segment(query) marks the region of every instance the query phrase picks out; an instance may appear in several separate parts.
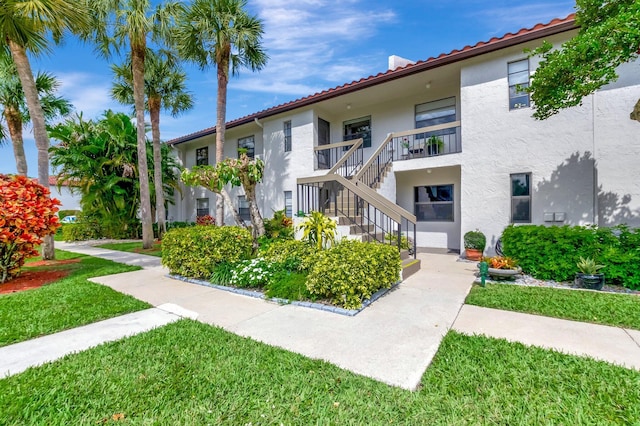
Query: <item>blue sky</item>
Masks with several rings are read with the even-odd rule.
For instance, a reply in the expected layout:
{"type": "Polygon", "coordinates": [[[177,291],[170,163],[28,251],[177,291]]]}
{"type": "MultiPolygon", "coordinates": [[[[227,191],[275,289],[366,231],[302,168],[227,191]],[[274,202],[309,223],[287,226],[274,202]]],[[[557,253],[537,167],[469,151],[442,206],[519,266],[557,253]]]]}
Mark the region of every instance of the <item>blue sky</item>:
{"type": "MultiPolygon", "coordinates": [[[[271,60],[259,74],[244,70],[230,81],[226,114],[229,120],[387,70],[388,55],[397,55],[413,60],[420,60],[482,41],[559,17],[564,17],[574,11],[574,2],[566,0],[525,1],[521,0],[408,0],[391,2],[375,0],[248,0],[249,11],[263,19],[265,31],[263,43],[271,60]]],[[[55,46],[52,55],[32,59],[32,69],[52,72],[61,82],[60,95],[66,97],[85,118],[99,117],[107,108],[130,113],[130,108],[114,102],[109,95],[112,79],[109,62],[96,56],[91,47],[69,37],[63,46],[55,46]]],[[[167,140],[215,125],[216,86],[215,70],[202,71],[192,66],[186,66],[189,76],[188,87],[195,95],[195,107],[179,117],[161,116],[162,139],[167,140]]],[[[25,131],[25,145],[30,176],[37,176],[37,163],[35,145],[28,127],[25,131]]],[[[0,173],[15,173],[15,163],[10,143],[0,146],[0,173]]]]}

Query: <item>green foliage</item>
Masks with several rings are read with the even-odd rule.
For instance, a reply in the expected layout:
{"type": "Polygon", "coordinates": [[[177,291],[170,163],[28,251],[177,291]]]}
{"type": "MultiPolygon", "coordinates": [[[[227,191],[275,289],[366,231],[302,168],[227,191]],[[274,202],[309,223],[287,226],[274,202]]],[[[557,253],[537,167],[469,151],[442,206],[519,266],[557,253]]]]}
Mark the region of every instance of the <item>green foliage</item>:
{"type": "Polygon", "coordinates": [[[261,288],[267,285],[270,281],[273,275],[274,268],[272,264],[264,259],[260,258],[255,258],[250,260],[242,260],[236,263],[231,271],[231,278],[228,284],[241,288],[261,288]]]}
{"type": "Polygon", "coordinates": [[[217,264],[209,281],[214,284],[225,285],[231,284],[232,274],[233,270],[234,270],[238,264],[224,261],[217,264]]]}
{"type": "MultiPolygon", "coordinates": [[[[61,143],[50,149],[52,164],[63,177],[77,183],[72,190],[80,192],[82,208],[85,219],[98,223],[99,227],[95,229],[105,238],[134,238],[139,232],[138,217],[140,198],[137,147],[137,130],[128,115],[107,110],[99,120],[85,120],[80,116],[48,128],[51,139],[57,139],[61,143]]],[[[167,146],[162,146],[162,163],[163,185],[165,196],[171,197],[177,184],[177,172],[180,168],[167,146]]],[[[153,153],[152,144],[147,142],[147,163],[153,165],[153,153]]],[[[152,183],[153,167],[149,171],[151,193],[156,194],[152,183]]]]}
{"type": "Polygon", "coordinates": [[[88,215],[81,212],[76,223],[65,224],[62,230],[62,240],[70,242],[91,240],[103,238],[114,239],[136,239],[140,237],[141,231],[141,225],[138,218],[117,218],[113,219],[97,217],[94,215],[88,215]]]}
{"type": "Polygon", "coordinates": [[[619,226],[612,228],[575,226],[551,227],[530,225],[520,226],[511,225],[504,230],[502,237],[504,255],[516,258],[524,271],[540,279],[562,281],[573,280],[580,258],[590,258],[599,264],[606,265],[605,275],[607,283],[621,285],[633,289],[640,289],[640,270],[637,266],[640,262],[640,234],[638,230],[632,230],[625,226],[619,226]]]}
{"type": "Polygon", "coordinates": [[[604,265],[598,265],[593,258],[586,258],[580,257],[580,259],[576,265],[579,271],[584,274],[591,275],[597,274],[600,269],[604,267],[604,265]]]}
{"type": "MultiPolygon", "coordinates": [[[[393,245],[398,246],[398,239],[397,235],[390,233],[386,233],[385,235],[385,239],[389,244],[393,245]]],[[[400,240],[400,244],[399,248],[403,250],[408,250],[412,248],[410,245],[409,240],[406,236],[401,236],[400,240]]]]}
{"type": "Polygon", "coordinates": [[[330,249],[318,252],[314,259],[314,263],[307,280],[307,287],[312,294],[331,299],[332,303],[348,309],[359,309],[362,305],[362,301],[371,297],[374,292],[382,288],[389,288],[399,280],[401,265],[399,252],[396,247],[377,243],[367,243],[350,240],[345,240],[330,249]]]}
{"type": "Polygon", "coordinates": [[[468,231],[464,236],[464,245],[465,249],[476,249],[484,252],[486,245],[486,238],[484,234],[478,230],[473,231],[468,231]]]}
{"type": "Polygon", "coordinates": [[[194,226],[197,224],[194,222],[184,222],[176,221],[174,222],[167,222],[166,226],[167,230],[174,229],[184,228],[194,226]]]}
{"type": "MultiPolygon", "coordinates": [[[[592,0],[576,0],[576,20],[580,28],[577,36],[564,43],[560,50],[552,50],[552,45],[547,42],[533,51],[531,55],[542,55],[542,60],[534,74],[529,90],[532,94],[535,118],[544,119],[559,112],[563,108],[579,105],[585,96],[618,78],[616,68],[622,64],[635,60],[638,56],[638,49],[640,45],[640,8],[638,2],[633,0],[596,1],[592,0]]],[[[640,116],[631,118],[638,121],[640,116]]]]}
{"type": "Polygon", "coordinates": [[[316,246],[318,250],[329,247],[335,243],[335,234],[337,226],[336,222],[322,213],[317,211],[313,211],[310,216],[306,217],[304,221],[298,226],[303,232],[302,239],[307,239],[309,243],[316,246]]]}
{"type": "Polygon", "coordinates": [[[299,300],[314,300],[318,298],[310,293],[306,286],[307,274],[305,273],[282,271],[274,273],[269,283],[265,288],[265,293],[267,297],[276,298],[301,301],[299,300]]]}
{"type": "Polygon", "coordinates": [[[100,231],[97,227],[87,222],[81,221],[80,222],[65,224],[62,228],[62,240],[67,242],[84,241],[89,240],[96,239],[100,238],[100,231]]]}
{"type": "Polygon", "coordinates": [[[284,209],[282,210],[274,211],[274,214],[272,218],[264,222],[265,228],[265,236],[272,240],[279,239],[292,239],[294,235],[293,225],[291,218],[287,217],[284,209]]]}
{"type": "Polygon", "coordinates": [[[170,269],[171,273],[189,277],[207,279],[211,277],[217,264],[224,262],[233,262],[250,258],[252,251],[252,239],[249,231],[243,228],[227,226],[220,227],[208,226],[197,226],[187,228],[173,229],[167,232],[163,238],[162,264],[170,269]]]}
{"type": "Polygon", "coordinates": [[[272,262],[283,265],[284,269],[292,271],[296,270],[301,271],[305,271],[310,268],[312,259],[316,251],[307,241],[297,240],[277,240],[270,244],[266,249],[261,252],[262,257],[272,262]]]}

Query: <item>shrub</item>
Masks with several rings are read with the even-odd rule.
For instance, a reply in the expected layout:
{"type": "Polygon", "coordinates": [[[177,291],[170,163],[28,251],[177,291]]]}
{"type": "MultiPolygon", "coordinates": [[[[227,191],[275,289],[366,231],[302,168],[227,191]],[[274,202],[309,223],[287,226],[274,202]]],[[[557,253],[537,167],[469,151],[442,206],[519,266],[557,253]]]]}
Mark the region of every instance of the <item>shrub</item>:
{"type": "Polygon", "coordinates": [[[264,258],[272,262],[282,265],[283,269],[291,271],[297,270],[299,271],[308,270],[310,267],[310,263],[313,255],[316,251],[308,242],[299,240],[277,240],[270,244],[261,254],[264,258]]]}
{"type": "Polygon", "coordinates": [[[176,221],[172,222],[168,222],[166,223],[166,227],[167,231],[172,229],[176,229],[190,227],[194,226],[197,224],[194,222],[185,222],[176,221]]]}
{"type": "Polygon", "coordinates": [[[307,287],[311,293],[323,297],[330,298],[333,304],[349,309],[356,309],[361,307],[362,301],[370,297],[377,290],[390,287],[399,280],[401,265],[400,256],[397,247],[376,243],[367,243],[350,240],[345,240],[329,250],[319,252],[314,256],[313,264],[307,280],[307,287]]]}
{"type": "Polygon", "coordinates": [[[335,234],[337,226],[336,222],[322,213],[314,210],[299,226],[303,233],[302,239],[308,240],[310,244],[312,244],[316,246],[318,250],[329,247],[335,243],[335,234]]]}
{"type": "Polygon", "coordinates": [[[204,226],[208,226],[215,225],[215,218],[214,218],[210,215],[204,215],[202,216],[198,216],[196,219],[196,224],[199,225],[204,226]]]}
{"type": "Polygon", "coordinates": [[[279,298],[291,300],[314,300],[318,298],[310,293],[306,286],[307,274],[298,272],[279,271],[274,274],[269,283],[265,288],[267,297],[274,298],[279,298]]]}
{"type": "Polygon", "coordinates": [[[241,261],[235,264],[235,268],[231,269],[231,278],[228,284],[241,288],[262,288],[268,284],[273,275],[273,267],[271,263],[262,258],[256,258],[254,259],[241,261]]]}
{"type": "Polygon", "coordinates": [[[284,209],[274,212],[273,218],[264,221],[265,229],[265,236],[270,239],[274,240],[281,239],[293,239],[294,233],[292,219],[286,216],[284,209]]]}
{"type": "Polygon", "coordinates": [[[590,258],[607,268],[603,270],[607,283],[621,285],[633,289],[640,289],[640,270],[637,266],[640,262],[640,233],[625,226],[618,226],[613,228],[589,226],[574,226],[550,227],[533,225],[515,226],[511,225],[502,233],[502,244],[505,255],[517,258],[523,271],[541,279],[561,281],[569,281],[573,279],[577,270],[576,264],[583,258],[590,258]]]}
{"type": "Polygon", "coordinates": [[[49,190],[36,182],[23,176],[0,174],[0,210],[2,214],[0,218],[0,284],[17,276],[26,258],[39,255],[36,248],[41,243],[44,236],[55,234],[57,229],[60,225],[56,213],[60,202],[56,199],[51,199],[49,190]]]}
{"type": "Polygon", "coordinates": [[[79,210],[59,210],[58,215],[58,216],[61,221],[64,217],[71,216],[76,216],[80,214],[82,212],[79,210]]]}
{"type": "Polygon", "coordinates": [[[216,265],[210,280],[213,284],[226,285],[230,284],[233,270],[236,268],[236,264],[234,263],[224,261],[216,265]]]}
{"type": "Polygon", "coordinates": [[[468,231],[464,236],[464,245],[465,249],[475,249],[480,251],[484,251],[486,244],[486,238],[484,234],[478,230],[473,231],[468,231]]]}
{"type": "Polygon", "coordinates": [[[80,221],[75,223],[65,224],[62,228],[62,239],[67,242],[82,241],[101,238],[100,228],[96,225],[85,221],[80,221]]]}
{"type": "Polygon", "coordinates": [[[173,229],[167,232],[163,238],[162,264],[170,269],[171,273],[197,278],[207,279],[211,277],[217,265],[224,261],[231,262],[248,259],[252,252],[252,240],[250,232],[244,228],[228,226],[219,227],[207,226],[192,227],[173,229]]]}

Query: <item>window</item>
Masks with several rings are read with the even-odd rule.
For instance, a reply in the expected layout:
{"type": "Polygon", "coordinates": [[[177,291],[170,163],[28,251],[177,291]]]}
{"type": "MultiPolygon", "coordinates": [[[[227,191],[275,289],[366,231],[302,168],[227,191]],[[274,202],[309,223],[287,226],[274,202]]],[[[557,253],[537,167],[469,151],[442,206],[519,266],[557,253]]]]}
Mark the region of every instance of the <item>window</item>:
{"type": "Polygon", "coordinates": [[[284,137],[284,151],[289,153],[292,149],[292,127],[291,121],[285,121],[283,125],[284,137]]]}
{"type": "MultiPolygon", "coordinates": [[[[415,110],[415,128],[420,128],[455,122],[457,117],[456,110],[456,101],[455,97],[451,97],[416,105],[415,110]]],[[[429,144],[427,155],[441,154],[445,152],[455,152],[459,149],[458,146],[457,127],[452,127],[444,129],[433,131],[415,135],[416,140],[435,138],[443,144],[440,148],[429,144]]]]}
{"type": "Polygon", "coordinates": [[[238,212],[241,218],[246,221],[250,221],[251,219],[248,201],[247,201],[245,196],[238,196],[238,212]]]}
{"type": "Polygon", "coordinates": [[[433,222],[454,222],[454,200],[453,185],[434,185],[432,186],[422,186],[414,188],[415,214],[418,221],[433,222]]]}
{"type": "Polygon", "coordinates": [[[521,173],[519,174],[512,174],[510,178],[511,182],[511,223],[531,223],[531,189],[530,185],[531,175],[530,173],[521,173]]]}
{"type": "Polygon", "coordinates": [[[371,147],[371,120],[370,116],[368,117],[358,118],[358,119],[346,121],[343,123],[344,133],[343,141],[348,141],[357,139],[362,138],[364,143],[361,145],[365,148],[371,147]]]}
{"type": "Polygon", "coordinates": [[[250,159],[255,157],[255,140],[253,135],[247,137],[238,139],[238,154],[240,154],[240,150],[246,150],[247,155],[250,159]]]}
{"type": "Polygon", "coordinates": [[[200,217],[205,216],[210,214],[209,207],[209,199],[207,198],[198,198],[196,201],[196,213],[197,217],[200,217]]]}
{"type": "Polygon", "coordinates": [[[208,159],[208,147],[204,147],[202,148],[196,149],[196,165],[207,165],[209,164],[208,159]]]}
{"type": "Polygon", "coordinates": [[[292,191],[284,191],[285,205],[285,215],[290,218],[293,217],[292,212],[292,191]]]}
{"type": "Polygon", "coordinates": [[[509,110],[524,108],[530,106],[530,101],[529,94],[525,89],[529,87],[529,63],[528,58],[514,62],[508,63],[508,74],[509,96],[509,110]]]}

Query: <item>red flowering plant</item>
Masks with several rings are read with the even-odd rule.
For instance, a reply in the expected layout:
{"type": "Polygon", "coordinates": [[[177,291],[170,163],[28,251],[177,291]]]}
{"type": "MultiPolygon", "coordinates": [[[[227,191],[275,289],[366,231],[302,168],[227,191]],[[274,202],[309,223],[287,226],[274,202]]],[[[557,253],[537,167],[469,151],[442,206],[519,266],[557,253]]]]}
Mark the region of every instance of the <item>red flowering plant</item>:
{"type": "Polygon", "coordinates": [[[56,199],[51,199],[49,189],[24,176],[0,174],[0,284],[17,276],[26,258],[39,255],[36,249],[42,242],[42,237],[55,233],[60,224],[56,215],[60,202],[56,199]]]}
{"type": "Polygon", "coordinates": [[[198,225],[202,225],[206,226],[207,225],[215,225],[215,218],[214,218],[210,215],[205,215],[201,216],[196,217],[196,224],[198,225]]]}

